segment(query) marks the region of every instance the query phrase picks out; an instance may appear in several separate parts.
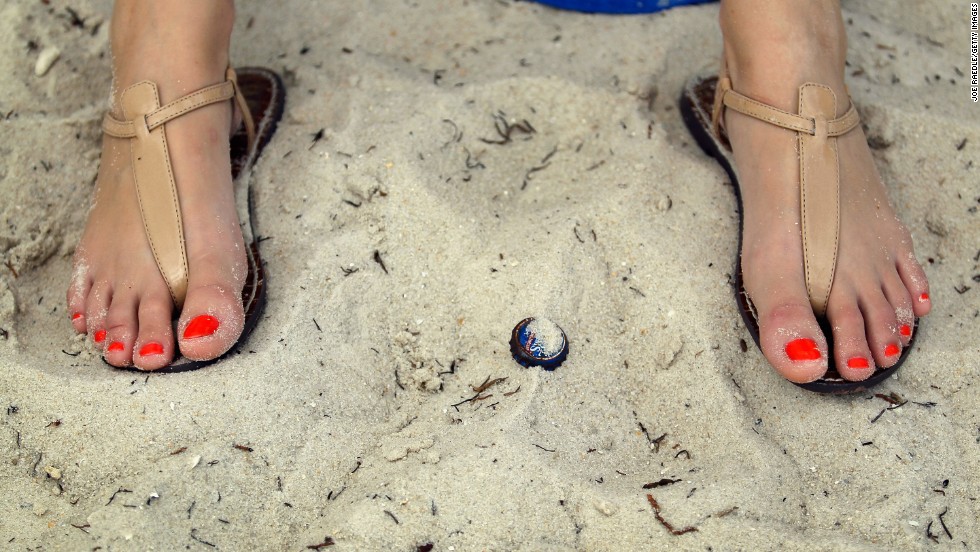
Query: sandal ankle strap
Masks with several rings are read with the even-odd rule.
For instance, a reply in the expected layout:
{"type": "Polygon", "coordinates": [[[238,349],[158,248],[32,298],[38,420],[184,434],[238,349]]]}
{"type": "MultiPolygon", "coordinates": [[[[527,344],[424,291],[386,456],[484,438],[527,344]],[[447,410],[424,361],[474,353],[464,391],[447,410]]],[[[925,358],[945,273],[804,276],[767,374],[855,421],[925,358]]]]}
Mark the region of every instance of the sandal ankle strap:
{"type": "Polygon", "coordinates": [[[755,100],[732,90],[730,79],[726,76],[719,78],[713,117],[714,124],[719,126],[722,113],[722,106],[730,108],[738,112],[768,123],[787,129],[807,134],[811,136],[819,136],[836,137],[845,134],[856,127],[861,120],[852,102],[844,115],[831,120],[814,117],[806,117],[788,112],[755,100]]]}
{"type": "MultiPolygon", "coordinates": [[[[137,129],[148,132],[184,114],[202,107],[234,98],[237,106],[242,114],[248,138],[249,148],[254,141],[255,132],[253,119],[244,98],[237,85],[237,77],[233,69],[229,67],[226,72],[226,81],[199,90],[184,96],[148,113],[141,118],[125,121],[121,121],[109,114],[104,117],[102,128],[104,133],[117,138],[133,138],[137,136],[137,129]]],[[[135,86],[149,81],[142,81],[135,86]]]]}

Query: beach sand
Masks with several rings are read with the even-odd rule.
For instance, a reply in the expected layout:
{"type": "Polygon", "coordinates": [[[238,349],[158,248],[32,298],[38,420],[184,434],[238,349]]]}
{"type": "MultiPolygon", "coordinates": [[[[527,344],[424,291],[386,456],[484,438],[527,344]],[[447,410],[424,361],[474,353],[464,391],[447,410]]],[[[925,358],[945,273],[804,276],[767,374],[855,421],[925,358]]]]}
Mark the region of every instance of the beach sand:
{"type": "Polygon", "coordinates": [[[901,401],[894,406],[870,392],[844,398],[815,395],[782,380],[767,364],[739,319],[732,288],[738,221],[729,178],[694,142],[679,117],[677,99],[687,78],[716,68],[720,47],[716,3],[637,17],[588,16],[510,0],[240,3],[233,45],[235,64],[268,66],[282,73],[290,94],[279,131],[251,174],[257,232],[269,275],[267,309],[253,336],[231,357],[204,370],[170,376],[112,370],[68,323],[64,296],[99,162],[101,120],[109,94],[108,0],[17,1],[0,8],[0,364],[0,548],[87,550],[264,549],[431,550],[980,550],[980,400],[973,386],[980,373],[977,184],[980,167],[980,111],[969,99],[969,3],[937,1],[846,2],[850,83],[896,209],[909,226],[931,282],[934,304],[905,367],[876,391],[901,401]],[[509,331],[526,316],[546,316],[564,327],[572,348],[566,363],[553,372],[520,367],[508,354],[509,331]],[[61,54],[42,77],[35,74],[36,59],[51,46],[61,54]],[[497,131],[516,124],[507,142],[497,131]]]}

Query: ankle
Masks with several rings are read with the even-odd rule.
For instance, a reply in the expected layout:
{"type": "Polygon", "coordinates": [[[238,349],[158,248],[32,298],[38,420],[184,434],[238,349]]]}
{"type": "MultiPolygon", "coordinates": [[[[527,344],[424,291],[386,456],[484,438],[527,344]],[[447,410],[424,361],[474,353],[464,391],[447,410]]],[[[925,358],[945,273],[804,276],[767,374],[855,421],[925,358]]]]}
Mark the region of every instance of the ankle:
{"type": "Polygon", "coordinates": [[[206,2],[192,2],[161,0],[147,3],[119,0],[114,9],[111,33],[114,82],[117,91],[136,82],[147,79],[156,82],[160,88],[161,101],[166,102],[189,92],[221,81],[229,62],[230,37],[234,21],[234,6],[232,0],[210,0],[206,2]]]}
{"type": "Polygon", "coordinates": [[[798,1],[776,0],[724,0],[720,12],[720,24],[724,41],[724,59],[734,86],[738,91],[781,108],[795,111],[797,87],[805,82],[817,82],[831,86],[840,100],[847,97],[843,81],[846,50],[846,35],[838,3],[833,0],[812,0],[798,1]]]}

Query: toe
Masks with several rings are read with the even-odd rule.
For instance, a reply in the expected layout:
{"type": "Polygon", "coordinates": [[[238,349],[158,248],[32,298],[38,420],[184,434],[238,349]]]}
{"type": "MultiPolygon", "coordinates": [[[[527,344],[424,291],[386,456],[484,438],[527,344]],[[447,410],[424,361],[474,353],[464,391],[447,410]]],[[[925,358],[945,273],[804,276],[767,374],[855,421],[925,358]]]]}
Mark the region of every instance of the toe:
{"type": "Polygon", "coordinates": [[[106,333],[104,355],[107,362],[113,366],[124,367],[132,364],[132,353],[137,334],[137,295],[129,290],[114,294],[105,322],[105,329],[106,333]]]}
{"type": "Polygon", "coordinates": [[[103,346],[106,338],[106,320],[112,296],[111,287],[106,283],[94,283],[86,299],[84,319],[85,317],[86,330],[94,342],[99,346],[103,346]]]}
{"type": "Polygon", "coordinates": [[[765,313],[760,319],[760,337],[762,350],[767,359],[782,376],[795,383],[806,383],[814,381],[823,376],[827,370],[827,344],[816,320],[809,302],[804,303],[790,299],[765,313]]]}
{"type": "Polygon", "coordinates": [[[72,279],[67,291],[67,308],[70,322],[77,333],[86,333],[86,307],[88,295],[91,287],[91,282],[86,275],[82,273],[78,273],[77,267],[76,272],[77,276],[72,279]]]}
{"type": "Polygon", "coordinates": [[[174,356],[174,344],[171,319],[173,303],[168,293],[147,296],[142,299],[138,307],[139,329],[139,336],[134,347],[133,361],[136,367],[142,370],[155,370],[169,365],[174,356]]]}
{"type": "Polygon", "coordinates": [[[908,345],[911,340],[915,324],[915,316],[913,308],[913,303],[907,289],[897,273],[889,276],[882,287],[886,298],[892,306],[895,313],[899,337],[903,347],[908,345]]]}
{"type": "Polygon", "coordinates": [[[865,322],[860,310],[852,296],[845,297],[841,294],[840,304],[835,302],[838,296],[833,296],[827,313],[833,332],[835,362],[836,368],[843,378],[850,381],[860,381],[868,378],[874,371],[875,364],[870,351],[865,334],[865,322]]]}
{"type": "Polygon", "coordinates": [[[912,253],[908,253],[907,258],[900,260],[897,264],[898,273],[904,285],[911,300],[911,306],[915,316],[921,317],[926,315],[930,312],[932,305],[929,290],[928,280],[922,267],[917,261],[912,253]]]}
{"type": "Polygon", "coordinates": [[[860,307],[865,320],[865,328],[872,355],[878,365],[886,368],[895,364],[900,356],[902,346],[899,331],[899,326],[894,308],[881,292],[873,292],[861,300],[860,307]]]}
{"type": "Polygon", "coordinates": [[[239,292],[223,286],[210,285],[190,288],[178,325],[179,344],[181,353],[192,360],[207,360],[219,357],[231,348],[241,334],[244,324],[244,314],[239,292]]]}

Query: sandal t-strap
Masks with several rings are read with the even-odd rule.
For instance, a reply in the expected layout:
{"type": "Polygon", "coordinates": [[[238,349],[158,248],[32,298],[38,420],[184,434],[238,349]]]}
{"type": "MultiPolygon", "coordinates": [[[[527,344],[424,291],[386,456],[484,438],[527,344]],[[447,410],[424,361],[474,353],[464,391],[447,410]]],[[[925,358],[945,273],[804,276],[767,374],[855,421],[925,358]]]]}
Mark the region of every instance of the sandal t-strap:
{"type": "Polygon", "coordinates": [[[250,146],[255,140],[254,123],[244,98],[238,89],[236,74],[230,67],[226,72],[226,81],[197,91],[161,106],[157,86],[151,81],[142,81],[125,89],[120,96],[120,106],[125,120],[121,121],[108,114],[104,118],[102,128],[104,133],[114,137],[130,139],[133,174],[145,231],[157,265],[167,285],[177,309],[181,308],[187,292],[187,260],[180,206],[168,150],[165,128],[167,122],[199,108],[234,98],[238,109],[242,115],[250,146]]]}
{"type": "Polygon", "coordinates": [[[720,136],[722,112],[725,107],[767,123],[797,132],[800,167],[801,227],[806,284],[812,308],[819,317],[825,315],[836,266],[839,234],[839,164],[836,138],[853,130],[861,122],[853,103],[844,115],[836,117],[837,101],[833,90],[821,84],[806,83],[799,87],[798,115],[768,105],[731,90],[731,81],[726,75],[718,79],[712,117],[712,122],[716,135],[720,136]]]}

